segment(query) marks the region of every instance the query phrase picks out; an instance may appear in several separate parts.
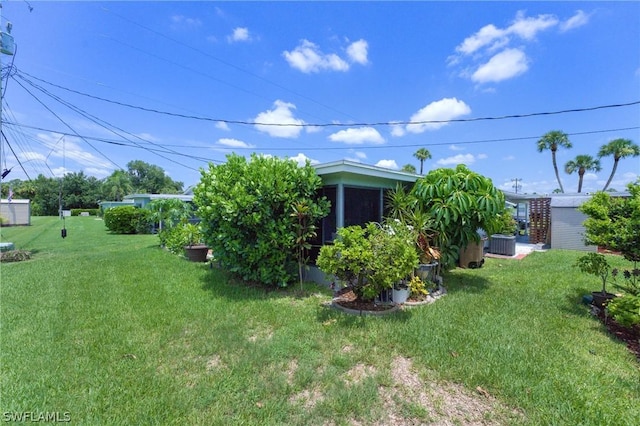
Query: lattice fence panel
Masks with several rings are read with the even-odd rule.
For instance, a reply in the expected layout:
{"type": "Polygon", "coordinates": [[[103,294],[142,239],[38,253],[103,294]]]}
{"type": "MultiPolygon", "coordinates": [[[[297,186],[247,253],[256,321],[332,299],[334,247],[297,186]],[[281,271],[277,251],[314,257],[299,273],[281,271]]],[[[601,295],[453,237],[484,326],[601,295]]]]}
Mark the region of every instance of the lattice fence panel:
{"type": "Polygon", "coordinates": [[[529,242],[534,244],[537,243],[542,243],[549,244],[551,239],[551,198],[537,198],[529,201],[530,211],[530,229],[529,242]]]}

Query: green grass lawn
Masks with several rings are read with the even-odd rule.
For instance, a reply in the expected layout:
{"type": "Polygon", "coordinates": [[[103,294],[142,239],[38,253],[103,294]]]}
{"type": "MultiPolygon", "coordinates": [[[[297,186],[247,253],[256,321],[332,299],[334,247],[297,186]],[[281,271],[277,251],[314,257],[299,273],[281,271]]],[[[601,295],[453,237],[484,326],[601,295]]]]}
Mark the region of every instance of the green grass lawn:
{"type": "Polygon", "coordinates": [[[4,421],[10,413],[67,413],[74,424],[248,424],[444,424],[488,424],[637,425],[640,421],[640,365],[622,344],[613,339],[581,303],[582,295],[598,288],[598,279],[581,274],[570,266],[581,253],[558,251],[531,254],[521,261],[489,259],[481,270],[454,270],[444,278],[449,293],[432,305],[409,309],[387,317],[353,317],[324,307],[331,293],[308,283],[303,298],[298,291],[271,291],[246,287],[204,264],[192,264],[157,247],[157,236],[110,235],[102,222],[91,217],[67,218],[68,238],[61,239],[59,219],[35,217],[31,227],[1,228],[2,238],[34,253],[31,261],[0,264],[0,385],[0,415],[4,421]]]}

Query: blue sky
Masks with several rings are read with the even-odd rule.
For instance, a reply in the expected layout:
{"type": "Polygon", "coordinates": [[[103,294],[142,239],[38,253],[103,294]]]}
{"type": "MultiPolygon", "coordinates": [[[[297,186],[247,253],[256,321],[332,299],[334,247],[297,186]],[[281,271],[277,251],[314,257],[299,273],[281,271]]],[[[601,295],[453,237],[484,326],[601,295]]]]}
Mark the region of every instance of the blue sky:
{"type": "MultiPolygon", "coordinates": [[[[579,154],[596,155],[600,146],[615,138],[628,138],[640,145],[640,104],[578,112],[492,120],[477,119],[581,109],[640,102],[640,3],[636,2],[188,2],[35,2],[3,1],[2,28],[10,20],[17,51],[15,56],[2,55],[3,73],[12,60],[18,73],[3,81],[3,131],[31,178],[81,171],[101,179],[136,158],[162,167],[168,175],[188,186],[197,183],[206,161],[223,162],[230,151],[247,156],[253,152],[321,163],[344,159],[396,169],[408,163],[420,168],[413,154],[420,147],[428,148],[433,158],[425,162],[425,171],[462,163],[490,178],[500,189],[513,190],[514,178],[523,184],[519,192],[548,193],[557,188],[550,152],[537,153],[536,140],[551,129],[568,133],[574,148],[557,152],[559,168],[579,154]]],[[[622,159],[611,187],[620,190],[640,176],[640,157],[622,159]]],[[[614,161],[605,157],[600,172],[585,175],[583,192],[603,189],[614,161]]],[[[5,143],[1,168],[14,167],[8,178],[27,179],[5,143]]],[[[566,192],[577,191],[578,176],[560,173],[566,192]]]]}

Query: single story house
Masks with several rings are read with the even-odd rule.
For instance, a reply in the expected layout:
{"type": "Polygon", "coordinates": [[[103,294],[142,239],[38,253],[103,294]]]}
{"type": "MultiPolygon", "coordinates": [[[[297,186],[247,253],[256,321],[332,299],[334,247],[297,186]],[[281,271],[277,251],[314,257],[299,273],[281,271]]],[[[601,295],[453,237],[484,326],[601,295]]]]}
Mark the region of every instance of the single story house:
{"type": "MultiPolygon", "coordinates": [[[[346,160],[332,162],[315,165],[316,172],[322,181],[321,196],[325,196],[331,203],[330,213],[318,225],[317,236],[312,243],[310,258],[313,264],[322,245],[332,242],[335,237],[337,229],[348,226],[365,224],[369,222],[381,222],[385,213],[385,195],[387,191],[395,188],[398,183],[411,186],[415,183],[420,176],[416,174],[363,164],[346,160]]],[[[314,266],[311,265],[306,278],[321,283],[326,282],[325,274],[314,266]]]]}
{"type": "Polygon", "coordinates": [[[158,199],[178,199],[185,202],[193,202],[193,195],[181,194],[132,194],[124,197],[123,200],[125,202],[129,202],[138,207],[143,208],[152,201],[158,199]]]}
{"type": "Polygon", "coordinates": [[[13,199],[9,201],[6,199],[2,199],[0,203],[0,215],[3,219],[2,226],[23,225],[31,225],[31,205],[29,199],[13,199]]]}

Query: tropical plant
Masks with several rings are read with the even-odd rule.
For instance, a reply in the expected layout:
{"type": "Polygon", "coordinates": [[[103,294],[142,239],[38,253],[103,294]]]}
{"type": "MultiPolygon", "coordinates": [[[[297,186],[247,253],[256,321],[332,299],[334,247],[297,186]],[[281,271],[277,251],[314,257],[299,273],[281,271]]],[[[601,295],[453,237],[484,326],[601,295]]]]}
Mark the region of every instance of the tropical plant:
{"type": "Polygon", "coordinates": [[[555,174],[560,188],[560,192],[564,194],[564,189],[560,177],[557,165],[556,154],[558,148],[571,148],[572,146],[567,134],[558,130],[554,130],[546,133],[537,141],[537,148],[540,153],[546,150],[550,150],[552,154],[552,161],[555,174]]]}
{"type": "Polygon", "coordinates": [[[197,213],[201,220],[206,242],[223,267],[249,281],[278,286],[285,286],[296,278],[297,241],[298,229],[296,223],[290,216],[296,203],[305,203],[308,207],[307,217],[308,225],[314,224],[329,212],[329,203],[324,197],[318,198],[317,191],[321,185],[321,180],[309,162],[301,168],[294,160],[252,154],[250,160],[235,154],[229,154],[225,164],[218,165],[210,164],[208,170],[202,170],[200,182],[194,189],[194,202],[198,208],[197,213]]]}
{"type": "Polygon", "coordinates": [[[621,325],[629,328],[640,325],[640,295],[625,294],[620,297],[614,299],[608,303],[607,308],[608,313],[621,325]]]}
{"type": "Polygon", "coordinates": [[[405,164],[400,170],[404,172],[416,174],[416,168],[414,165],[410,164],[405,164]]]}
{"type": "Polygon", "coordinates": [[[432,219],[433,245],[440,249],[440,264],[447,268],[455,266],[460,247],[465,247],[472,241],[477,242],[481,239],[477,231],[480,228],[487,230],[494,229],[496,222],[505,209],[505,203],[504,194],[494,187],[491,180],[470,170],[464,165],[460,164],[454,169],[443,168],[434,170],[418,180],[412,190],[412,194],[417,200],[416,204],[417,210],[423,212],[432,219]]]}
{"type": "Polygon", "coordinates": [[[160,198],[152,201],[145,207],[150,211],[155,222],[159,224],[160,230],[173,227],[180,223],[187,221],[194,215],[194,208],[192,204],[176,198],[160,198]]]}
{"type": "Polygon", "coordinates": [[[109,200],[118,201],[122,201],[123,197],[129,194],[133,191],[130,175],[125,170],[116,170],[103,181],[102,188],[103,198],[109,200]]]}
{"type": "Polygon", "coordinates": [[[420,277],[416,275],[414,275],[409,282],[410,298],[421,298],[425,296],[429,293],[424,283],[420,277]]]}
{"type": "Polygon", "coordinates": [[[635,157],[640,156],[640,147],[629,139],[618,138],[609,142],[601,147],[598,153],[598,157],[602,158],[606,156],[613,156],[614,162],[611,173],[602,191],[606,191],[610,184],[616,172],[618,164],[620,159],[628,157],[635,157]]]}
{"type": "Polygon", "coordinates": [[[602,285],[601,293],[606,295],[606,288],[607,280],[609,276],[611,268],[606,258],[603,254],[591,252],[578,258],[575,263],[574,266],[578,268],[581,272],[590,274],[600,278],[602,285]]]}
{"type": "Polygon", "coordinates": [[[589,155],[577,155],[575,159],[568,161],[565,165],[565,173],[570,174],[577,172],[579,177],[578,186],[578,193],[581,193],[583,182],[584,174],[588,171],[592,171],[597,172],[601,170],[600,160],[596,159],[589,155]]]}
{"type": "Polygon", "coordinates": [[[420,175],[424,174],[423,173],[423,165],[425,160],[433,158],[432,157],[432,156],[428,149],[424,148],[420,148],[413,154],[415,158],[419,160],[420,162],[420,175]]]}
{"type": "Polygon", "coordinates": [[[332,275],[351,286],[358,299],[368,301],[373,300],[383,289],[390,289],[399,281],[407,277],[419,263],[416,251],[412,245],[409,230],[404,226],[380,225],[376,223],[370,223],[364,228],[356,225],[342,228],[337,231],[338,236],[333,245],[326,245],[322,247],[316,263],[319,268],[328,275],[332,275]]]}

